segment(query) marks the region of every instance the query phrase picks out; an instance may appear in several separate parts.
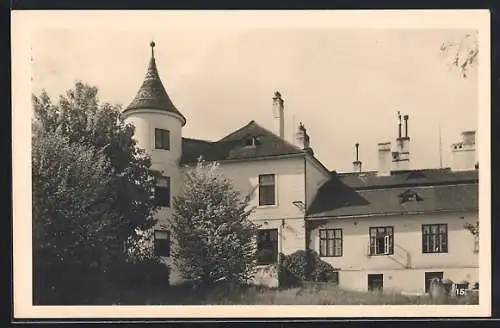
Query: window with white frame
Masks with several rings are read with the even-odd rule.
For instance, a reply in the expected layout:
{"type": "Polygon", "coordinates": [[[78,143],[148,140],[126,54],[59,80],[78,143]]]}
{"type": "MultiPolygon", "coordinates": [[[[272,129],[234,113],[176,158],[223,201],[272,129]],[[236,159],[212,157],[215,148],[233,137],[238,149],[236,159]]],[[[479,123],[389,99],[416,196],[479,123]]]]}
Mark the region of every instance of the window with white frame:
{"type": "Polygon", "coordinates": [[[394,230],[392,226],[387,226],[385,227],[370,227],[369,230],[370,241],[369,252],[370,255],[389,255],[393,254],[394,250],[394,230]]]}
{"type": "Polygon", "coordinates": [[[448,241],[447,243],[448,235],[447,224],[423,224],[422,227],[422,253],[448,253],[448,241]]]}
{"type": "Polygon", "coordinates": [[[259,206],[272,205],[276,205],[276,179],[275,174],[264,174],[259,176],[259,206]]]}
{"type": "Polygon", "coordinates": [[[342,229],[322,229],[319,231],[320,235],[320,257],[341,257],[343,252],[342,247],[342,229]]]}

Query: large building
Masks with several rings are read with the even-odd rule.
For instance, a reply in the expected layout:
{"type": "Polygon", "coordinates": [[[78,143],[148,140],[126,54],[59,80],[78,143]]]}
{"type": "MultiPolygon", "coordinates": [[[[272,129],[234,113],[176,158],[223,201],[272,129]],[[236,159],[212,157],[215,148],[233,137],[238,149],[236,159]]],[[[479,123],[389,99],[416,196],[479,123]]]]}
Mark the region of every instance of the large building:
{"type": "MultiPolygon", "coordinates": [[[[252,201],[256,208],[250,218],[261,227],[258,238],[259,261],[264,269],[255,279],[262,283],[277,284],[276,276],[263,273],[270,264],[276,263],[280,252],[287,254],[308,248],[316,250],[323,260],[339,269],[338,279],[341,287],[354,290],[367,290],[379,288],[419,293],[427,290],[429,278],[437,277],[448,278],[456,282],[478,282],[478,240],[463,228],[465,223],[475,224],[478,220],[478,169],[474,131],[464,132],[462,142],[452,145],[453,163],[452,168],[411,170],[410,139],[408,132],[408,115],[399,116],[398,135],[393,149],[391,142],[379,144],[379,169],[374,172],[364,172],[358,156],[353,163],[353,172],[340,174],[329,170],[314,156],[307,131],[303,124],[299,124],[293,143],[284,140],[284,101],[280,92],[275,92],[272,102],[272,116],[275,131],[270,131],[253,121],[217,141],[198,140],[182,137],[182,129],[188,121],[171,101],[159,77],[152,42],[151,57],[145,79],[136,96],[123,113],[126,120],[135,126],[138,145],[152,157],[153,168],[162,171],[163,177],[157,189],[157,199],[161,204],[158,227],[155,233],[155,252],[170,264],[170,246],[171,234],[168,228],[172,197],[181,194],[183,187],[183,170],[197,163],[198,158],[219,162],[222,172],[233,180],[238,189],[245,192],[257,185],[256,194],[252,201]]],[[[182,281],[172,266],[171,283],[182,281]]]]}

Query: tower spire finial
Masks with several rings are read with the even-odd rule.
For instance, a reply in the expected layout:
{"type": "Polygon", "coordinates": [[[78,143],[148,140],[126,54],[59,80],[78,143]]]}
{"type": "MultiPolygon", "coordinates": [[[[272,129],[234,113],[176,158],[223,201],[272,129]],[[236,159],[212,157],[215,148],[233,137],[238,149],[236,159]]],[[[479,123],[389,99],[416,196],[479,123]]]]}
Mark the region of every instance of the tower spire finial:
{"type": "Polygon", "coordinates": [[[153,59],[154,57],[154,52],[155,42],[153,41],[152,40],[150,44],[151,50],[151,55],[153,59]]]}

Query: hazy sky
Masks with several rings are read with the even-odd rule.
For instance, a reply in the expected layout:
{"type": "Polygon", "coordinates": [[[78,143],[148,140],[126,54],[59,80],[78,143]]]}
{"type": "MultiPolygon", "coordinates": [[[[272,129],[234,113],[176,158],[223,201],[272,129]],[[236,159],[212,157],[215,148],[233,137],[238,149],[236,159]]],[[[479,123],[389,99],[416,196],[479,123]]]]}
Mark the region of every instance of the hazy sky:
{"type": "Polygon", "coordinates": [[[443,165],[449,166],[450,144],[460,141],[460,131],[477,128],[478,104],[478,83],[476,69],[465,79],[448,65],[451,59],[440,52],[440,45],[447,40],[459,40],[468,32],[464,30],[360,29],[211,29],[126,30],[106,31],[82,29],[40,31],[32,40],[33,90],[38,93],[44,87],[53,97],[72,87],[74,80],[82,80],[100,88],[100,100],[128,105],[142,83],[150,56],[149,42],[154,38],[156,43],[155,54],[160,75],[167,91],[176,106],[188,118],[183,133],[185,137],[216,140],[253,120],[272,130],[272,95],[278,89],[285,99],[285,137],[290,141],[299,121],[304,122],[311,139],[311,144],[317,156],[329,169],[343,172],[352,170],[355,143],[360,142],[360,157],[366,170],[377,170],[377,142],[394,141],[397,131],[397,110],[410,115],[411,161],[413,169],[439,167],[439,150],[438,126],[442,125],[443,165]]]}

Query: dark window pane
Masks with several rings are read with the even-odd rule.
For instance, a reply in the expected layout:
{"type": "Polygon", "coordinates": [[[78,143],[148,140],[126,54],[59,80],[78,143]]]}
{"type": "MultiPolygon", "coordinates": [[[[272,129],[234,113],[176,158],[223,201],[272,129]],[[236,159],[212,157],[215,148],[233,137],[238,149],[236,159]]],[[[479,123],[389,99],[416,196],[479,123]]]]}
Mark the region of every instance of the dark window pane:
{"type": "Polygon", "coordinates": [[[170,178],[166,177],[163,177],[159,179],[158,184],[155,188],[155,201],[156,205],[166,207],[170,207],[170,178]]]}
{"type": "Polygon", "coordinates": [[[259,189],[259,205],[275,205],[275,187],[273,186],[260,186],[259,189]]]}
{"type": "Polygon", "coordinates": [[[169,150],[170,148],[170,135],[168,130],[159,129],[155,129],[155,147],[156,149],[160,149],[169,150]]]}
{"type": "Polygon", "coordinates": [[[258,239],[259,241],[257,247],[257,262],[260,264],[269,264],[276,263],[278,256],[278,229],[263,229],[258,231],[258,239]]]}
{"type": "Polygon", "coordinates": [[[154,255],[157,256],[167,257],[170,256],[170,232],[168,231],[164,231],[158,230],[154,232],[154,255]]]}

